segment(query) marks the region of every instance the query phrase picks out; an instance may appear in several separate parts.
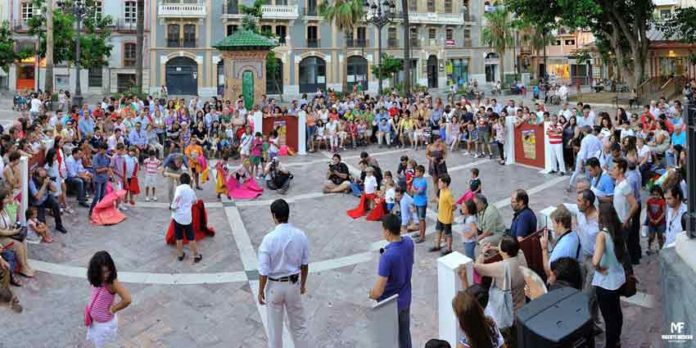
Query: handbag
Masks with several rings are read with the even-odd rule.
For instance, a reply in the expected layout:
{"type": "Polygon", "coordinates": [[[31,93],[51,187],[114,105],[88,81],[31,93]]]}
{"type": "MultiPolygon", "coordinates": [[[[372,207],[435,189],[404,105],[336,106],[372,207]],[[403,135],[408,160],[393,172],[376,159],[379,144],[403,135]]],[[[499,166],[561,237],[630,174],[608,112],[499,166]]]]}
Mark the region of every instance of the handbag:
{"type": "Polygon", "coordinates": [[[619,292],[620,296],[627,297],[631,297],[637,293],[637,285],[638,281],[632,269],[630,270],[625,270],[626,277],[625,279],[625,283],[619,288],[619,292]]]}
{"type": "Polygon", "coordinates": [[[100,287],[97,293],[89,305],[85,307],[84,314],[84,323],[86,327],[87,327],[91,326],[92,322],[92,318],[90,313],[94,303],[99,296],[99,295],[102,290],[100,287]]]}
{"type": "Polygon", "coordinates": [[[489,299],[487,307],[487,311],[501,330],[502,329],[513,326],[513,303],[511,291],[511,283],[509,266],[507,262],[504,262],[504,280],[502,286],[496,283],[495,277],[489,291],[489,299]]]}
{"type": "Polygon", "coordinates": [[[20,242],[22,242],[26,239],[28,232],[28,230],[26,226],[22,226],[18,228],[21,230],[17,233],[9,237],[20,242]]]}

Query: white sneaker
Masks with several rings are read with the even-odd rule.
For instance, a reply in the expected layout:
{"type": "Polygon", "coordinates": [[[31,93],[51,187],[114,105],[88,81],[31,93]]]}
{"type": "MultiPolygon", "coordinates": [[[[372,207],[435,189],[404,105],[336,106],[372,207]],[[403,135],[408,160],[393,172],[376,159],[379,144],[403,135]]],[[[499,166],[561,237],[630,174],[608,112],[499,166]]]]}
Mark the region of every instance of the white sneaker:
{"type": "Polygon", "coordinates": [[[128,209],[125,205],[121,204],[118,208],[122,211],[127,211],[128,209]]]}
{"type": "Polygon", "coordinates": [[[147,197],[147,195],[145,201],[148,202],[150,201],[150,197],[147,197]]]}
{"type": "Polygon", "coordinates": [[[157,196],[153,196],[152,199],[154,201],[158,201],[158,200],[157,196]]]}

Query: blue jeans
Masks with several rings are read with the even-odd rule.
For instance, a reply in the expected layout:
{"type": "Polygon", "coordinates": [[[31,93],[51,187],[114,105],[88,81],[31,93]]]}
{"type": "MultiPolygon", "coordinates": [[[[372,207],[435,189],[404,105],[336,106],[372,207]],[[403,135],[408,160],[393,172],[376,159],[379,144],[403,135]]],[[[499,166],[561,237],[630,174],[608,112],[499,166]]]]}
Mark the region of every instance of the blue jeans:
{"type": "Polygon", "coordinates": [[[102,182],[95,182],[94,185],[95,186],[95,190],[92,202],[90,206],[90,211],[89,209],[90,216],[92,212],[97,203],[105,196],[106,190],[106,182],[100,183],[102,182]]]}
{"type": "Polygon", "coordinates": [[[464,249],[464,253],[465,255],[473,260],[475,260],[475,254],[476,242],[465,242],[463,243],[464,249]]]}
{"type": "Polygon", "coordinates": [[[676,158],[675,153],[676,152],[671,149],[669,149],[665,151],[665,156],[666,166],[669,167],[674,167],[676,162],[676,158]]]}
{"type": "Polygon", "coordinates": [[[402,309],[398,311],[398,328],[399,344],[399,348],[412,348],[410,329],[410,307],[402,309]]]}
{"type": "Polygon", "coordinates": [[[65,178],[66,186],[75,188],[78,201],[83,203],[86,199],[85,198],[85,183],[82,178],[75,176],[77,177],[70,177],[66,179],[65,178]]]}
{"type": "Polygon", "coordinates": [[[573,173],[569,182],[569,187],[574,188],[575,183],[577,178],[580,173],[584,171],[583,164],[584,164],[582,159],[578,158],[577,157],[575,169],[573,173]]]}

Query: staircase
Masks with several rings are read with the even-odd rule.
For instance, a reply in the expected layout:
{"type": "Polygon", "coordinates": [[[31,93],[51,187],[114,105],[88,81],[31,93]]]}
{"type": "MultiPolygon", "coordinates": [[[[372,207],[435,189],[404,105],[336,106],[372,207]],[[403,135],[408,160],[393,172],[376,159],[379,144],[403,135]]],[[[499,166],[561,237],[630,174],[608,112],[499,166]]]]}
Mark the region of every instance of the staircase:
{"type": "Polygon", "coordinates": [[[638,100],[644,105],[649,103],[652,100],[656,100],[663,97],[669,101],[682,95],[683,87],[686,82],[686,78],[679,76],[672,77],[662,76],[651,78],[643,82],[637,89],[638,100]]]}

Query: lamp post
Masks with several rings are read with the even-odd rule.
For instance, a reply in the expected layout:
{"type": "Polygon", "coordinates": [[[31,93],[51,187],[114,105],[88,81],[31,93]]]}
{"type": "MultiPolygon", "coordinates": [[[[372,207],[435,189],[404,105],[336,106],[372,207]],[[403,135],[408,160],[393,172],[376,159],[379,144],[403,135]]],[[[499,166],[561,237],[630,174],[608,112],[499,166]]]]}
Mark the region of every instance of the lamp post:
{"type": "Polygon", "coordinates": [[[381,4],[378,0],[374,2],[367,0],[364,3],[365,21],[374,24],[378,31],[378,94],[381,96],[383,92],[382,71],[382,28],[392,21],[395,11],[395,4],[393,0],[384,0],[381,4]]]}
{"type": "Polygon", "coordinates": [[[84,0],[64,1],[60,0],[56,3],[61,9],[71,11],[76,19],[76,56],[75,60],[76,82],[75,92],[73,98],[73,105],[77,105],[81,108],[83,99],[81,93],[81,80],[80,76],[81,62],[81,27],[82,21],[88,13],[88,7],[84,0]]]}

